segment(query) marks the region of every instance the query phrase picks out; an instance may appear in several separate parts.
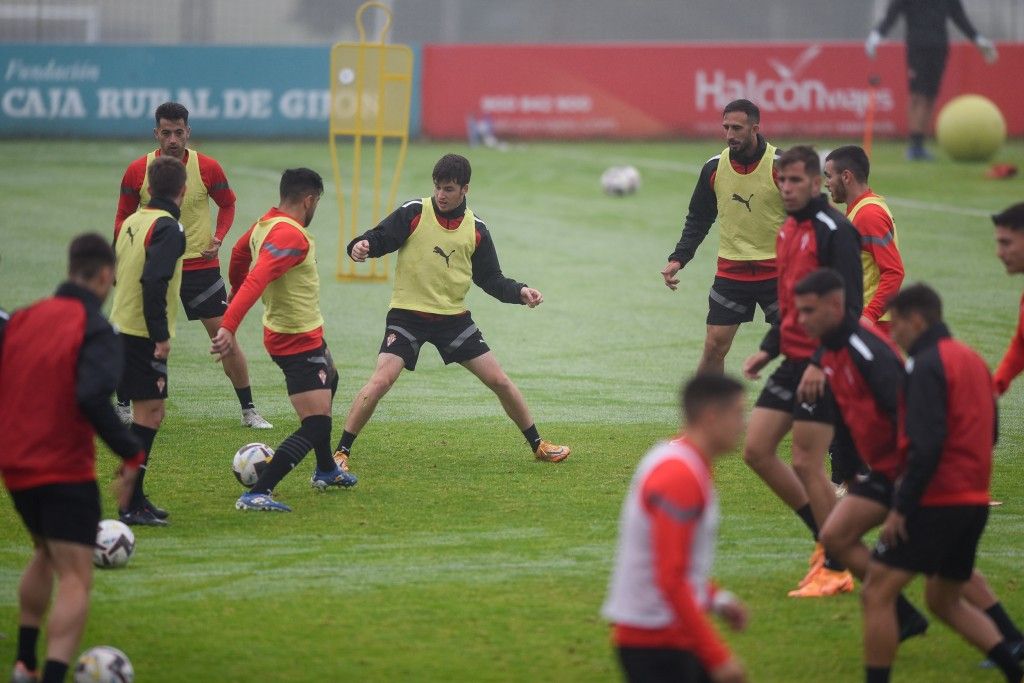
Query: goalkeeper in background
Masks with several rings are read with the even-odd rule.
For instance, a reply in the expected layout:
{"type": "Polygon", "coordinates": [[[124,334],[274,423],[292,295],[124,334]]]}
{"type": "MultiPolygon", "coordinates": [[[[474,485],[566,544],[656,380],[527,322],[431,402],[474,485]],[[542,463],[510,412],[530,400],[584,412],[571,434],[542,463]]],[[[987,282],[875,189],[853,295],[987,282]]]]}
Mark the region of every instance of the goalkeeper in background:
{"type": "Polygon", "coordinates": [[[951,19],[957,26],[980,50],[989,64],[994,63],[998,57],[995,45],[988,39],[978,33],[966,15],[960,0],[890,0],[886,13],[880,23],[871,31],[865,45],[866,54],[873,59],[880,43],[901,15],[906,20],[906,52],[910,97],[908,111],[909,145],[905,157],[912,161],[930,161],[934,158],[924,147],[924,138],[933,113],[935,103],[947,62],[949,47],[947,20],[951,19]]]}

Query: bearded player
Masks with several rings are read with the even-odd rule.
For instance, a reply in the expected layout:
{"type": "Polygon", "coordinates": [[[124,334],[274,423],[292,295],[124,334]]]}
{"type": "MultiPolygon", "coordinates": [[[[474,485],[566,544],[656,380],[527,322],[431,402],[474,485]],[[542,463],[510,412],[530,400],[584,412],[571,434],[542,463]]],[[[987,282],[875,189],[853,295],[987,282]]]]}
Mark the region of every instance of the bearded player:
{"type": "MultiPolygon", "coordinates": [[[[220,272],[218,251],[233,222],[236,198],[219,163],[211,157],[188,148],[191,130],[188,124],[188,110],[180,104],[168,101],[155,110],[156,127],[153,132],[160,148],[129,164],[123,176],[114,230],[140,206],[145,206],[150,198],[147,180],[147,168],[154,159],[163,156],[175,157],[185,165],[188,179],[186,196],[182,203],[180,220],[185,230],[186,248],[182,270],[180,298],[188,320],[200,320],[211,339],[216,334],[227,306],[226,290],[220,272]],[[218,205],[216,226],[211,225],[209,203],[211,199],[218,205]]],[[[242,412],[241,421],[243,426],[264,429],[273,427],[258,412],[253,402],[246,359],[241,349],[236,347],[235,353],[224,359],[223,367],[235,390],[242,412]]],[[[117,410],[123,422],[130,423],[131,413],[127,401],[119,395],[117,410]]]]}

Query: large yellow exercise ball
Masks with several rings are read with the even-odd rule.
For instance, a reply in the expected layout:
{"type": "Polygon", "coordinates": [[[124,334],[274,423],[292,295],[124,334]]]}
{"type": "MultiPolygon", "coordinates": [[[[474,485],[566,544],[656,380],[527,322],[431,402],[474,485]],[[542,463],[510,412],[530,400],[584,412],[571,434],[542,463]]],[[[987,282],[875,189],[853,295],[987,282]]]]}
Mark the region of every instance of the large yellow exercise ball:
{"type": "Polygon", "coordinates": [[[955,161],[988,161],[996,154],[1005,141],[1007,131],[1005,118],[997,105],[987,98],[976,94],[967,94],[956,97],[948,102],[939,113],[936,125],[936,133],[939,146],[955,161]]]}

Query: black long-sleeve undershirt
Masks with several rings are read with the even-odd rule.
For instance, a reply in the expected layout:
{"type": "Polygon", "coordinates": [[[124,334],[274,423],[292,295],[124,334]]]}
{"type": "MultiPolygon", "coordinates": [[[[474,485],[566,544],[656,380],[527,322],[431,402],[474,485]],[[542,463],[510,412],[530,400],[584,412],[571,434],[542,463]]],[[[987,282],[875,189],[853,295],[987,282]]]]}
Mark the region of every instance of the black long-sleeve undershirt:
{"type": "MultiPolygon", "coordinates": [[[[480,239],[471,258],[473,282],[489,295],[505,303],[522,304],[521,291],[526,284],[507,277],[502,273],[493,240],[485,224],[476,218],[475,228],[480,239]]],[[[355,243],[365,239],[369,242],[369,258],[375,258],[397,251],[407,240],[422,213],[422,200],[410,200],[391,213],[375,227],[352,240],[347,246],[347,253],[351,254],[352,247],[355,243]]],[[[441,223],[462,218],[466,211],[466,201],[459,206],[448,212],[440,212],[435,203],[433,207],[435,214],[441,223]]]]}
{"type": "Polygon", "coordinates": [[[140,281],[142,287],[143,313],[150,339],[155,342],[166,341],[169,337],[167,314],[167,289],[177,267],[177,262],[184,254],[186,241],[182,226],[177,220],[178,208],[172,204],[155,198],[148,206],[169,211],[175,218],[163,217],[157,219],[152,228],[151,237],[146,249],[146,259],[140,281]]]}

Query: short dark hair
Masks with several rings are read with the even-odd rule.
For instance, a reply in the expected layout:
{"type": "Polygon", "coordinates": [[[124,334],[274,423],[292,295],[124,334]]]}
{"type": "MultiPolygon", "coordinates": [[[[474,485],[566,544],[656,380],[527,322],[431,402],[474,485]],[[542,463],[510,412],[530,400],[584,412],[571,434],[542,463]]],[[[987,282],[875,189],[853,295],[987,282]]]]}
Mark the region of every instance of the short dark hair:
{"type": "Polygon", "coordinates": [[[777,164],[780,169],[796,163],[803,163],[807,174],[813,176],[821,175],[821,168],[819,155],[810,145],[799,145],[790,148],[782,154],[777,164]]]}
{"type": "Polygon", "coordinates": [[[888,304],[888,309],[897,315],[904,317],[913,313],[919,313],[930,326],[942,321],[942,302],[938,293],[925,283],[916,283],[903,288],[888,304]]]}
{"type": "Polygon", "coordinates": [[[838,173],[849,170],[857,181],[863,183],[867,182],[870,171],[870,161],[864,149],[855,145],[848,145],[837,148],[825,156],[825,161],[832,161],[838,173]]]}
{"type": "Polygon", "coordinates": [[[306,196],[313,194],[320,196],[324,191],[323,178],[316,172],[308,168],[300,167],[285,170],[282,175],[279,187],[280,199],[282,203],[290,201],[299,201],[306,196]]]}
{"type": "Polygon", "coordinates": [[[844,280],[839,272],[831,268],[819,268],[801,279],[794,288],[794,294],[801,295],[814,294],[820,296],[836,291],[844,291],[844,280]]]}
{"type": "Polygon", "coordinates": [[[754,103],[746,99],[737,99],[728,103],[723,110],[723,116],[729,113],[736,112],[741,112],[746,114],[750,123],[757,124],[760,122],[760,110],[754,103]]]}
{"type": "Polygon", "coordinates": [[[698,419],[703,411],[710,406],[725,404],[744,392],[744,386],[736,380],[726,375],[708,374],[698,374],[685,382],[680,391],[680,401],[684,416],[687,422],[692,422],[698,419]]]}
{"type": "Polygon", "coordinates": [[[996,214],[991,216],[994,225],[1007,228],[1016,231],[1024,230],[1024,202],[1013,205],[996,214]]]}
{"type": "Polygon", "coordinates": [[[187,175],[184,164],[179,160],[171,156],[163,155],[156,158],[149,164],[147,174],[151,196],[170,200],[177,198],[186,183],[187,175]]]}
{"type": "Polygon", "coordinates": [[[457,183],[460,186],[465,186],[469,184],[471,176],[471,166],[468,159],[458,154],[446,154],[437,161],[432,172],[432,178],[435,183],[442,183],[448,181],[457,183]]]}
{"type": "Polygon", "coordinates": [[[70,276],[88,280],[94,277],[105,267],[115,267],[115,254],[108,240],[96,232],[82,233],[71,240],[68,251],[68,272],[70,276]]]}
{"type": "Polygon", "coordinates": [[[188,121],[189,113],[186,107],[176,102],[165,102],[157,107],[155,111],[155,122],[158,127],[161,119],[172,121],[181,120],[188,126],[188,121]]]}

